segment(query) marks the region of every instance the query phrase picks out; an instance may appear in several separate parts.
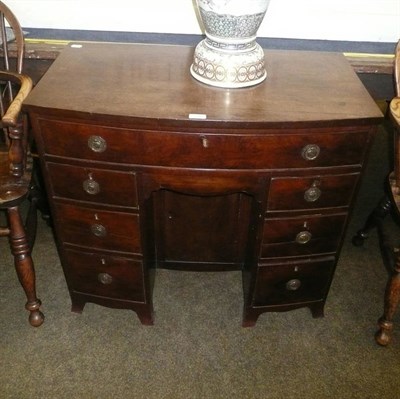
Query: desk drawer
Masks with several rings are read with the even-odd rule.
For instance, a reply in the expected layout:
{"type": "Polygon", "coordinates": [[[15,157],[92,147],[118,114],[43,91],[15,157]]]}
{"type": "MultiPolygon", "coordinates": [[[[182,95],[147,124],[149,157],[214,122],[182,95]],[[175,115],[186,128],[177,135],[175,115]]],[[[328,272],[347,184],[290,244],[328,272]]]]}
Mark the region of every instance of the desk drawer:
{"type": "Polygon", "coordinates": [[[334,269],[334,258],[330,260],[320,260],[309,262],[303,262],[283,264],[277,264],[270,266],[260,266],[257,271],[256,282],[253,299],[253,306],[270,306],[286,304],[291,304],[316,301],[324,299],[328,290],[334,269]]]}
{"type": "Polygon", "coordinates": [[[139,254],[142,252],[141,245],[139,223],[139,215],[130,213],[114,212],[94,209],[66,204],[55,203],[55,220],[54,225],[56,226],[62,242],[85,247],[139,254]]]}
{"type": "Polygon", "coordinates": [[[341,214],[339,215],[319,216],[308,216],[292,218],[286,218],[266,219],[264,225],[263,238],[261,250],[261,258],[287,257],[296,256],[314,255],[318,254],[333,253],[337,250],[345,224],[347,215],[341,214]]]}
{"type": "Polygon", "coordinates": [[[351,173],[353,174],[316,176],[304,177],[291,177],[273,178],[271,181],[267,206],[267,211],[276,211],[324,208],[339,207],[345,207],[349,206],[351,200],[359,177],[359,173],[351,173]]]}
{"type": "Polygon", "coordinates": [[[363,159],[368,137],[367,132],[323,132],[317,129],[294,134],[277,130],[247,134],[230,134],[194,133],[133,130],[51,120],[40,119],[41,136],[46,154],[105,162],[130,164],[178,167],[239,169],[244,168],[259,168],[263,169],[325,167],[361,164],[363,159]]]}
{"type": "Polygon", "coordinates": [[[143,272],[143,265],[141,260],[132,258],[77,251],[67,249],[65,253],[66,270],[70,287],[72,290],[86,294],[133,301],[138,302],[145,302],[145,294],[143,272]]]}
{"type": "Polygon", "coordinates": [[[80,167],[49,162],[46,164],[54,197],[61,197],[83,201],[87,201],[105,204],[116,205],[137,208],[138,204],[136,180],[136,174],[127,172],[119,172],[88,167],[80,167]]]}

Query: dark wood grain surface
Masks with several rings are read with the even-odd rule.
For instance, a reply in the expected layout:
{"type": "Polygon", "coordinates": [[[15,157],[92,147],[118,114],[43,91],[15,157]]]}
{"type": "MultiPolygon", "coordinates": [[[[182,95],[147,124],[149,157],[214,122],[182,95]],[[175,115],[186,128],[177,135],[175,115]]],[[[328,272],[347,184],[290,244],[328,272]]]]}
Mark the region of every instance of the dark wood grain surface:
{"type": "Polygon", "coordinates": [[[242,89],[229,89],[213,88],[198,82],[190,76],[189,69],[193,54],[193,48],[184,46],[125,44],[83,43],[81,48],[76,44],[66,47],[28,100],[26,104],[99,115],[103,114],[128,117],[155,118],[159,120],[182,121],[190,119],[189,114],[206,115],[207,120],[227,122],[278,122],[281,126],[286,123],[346,120],[380,118],[380,113],[360,81],[354,78],[354,71],[342,54],[333,53],[267,50],[266,55],[267,80],[258,86],[242,89]]]}

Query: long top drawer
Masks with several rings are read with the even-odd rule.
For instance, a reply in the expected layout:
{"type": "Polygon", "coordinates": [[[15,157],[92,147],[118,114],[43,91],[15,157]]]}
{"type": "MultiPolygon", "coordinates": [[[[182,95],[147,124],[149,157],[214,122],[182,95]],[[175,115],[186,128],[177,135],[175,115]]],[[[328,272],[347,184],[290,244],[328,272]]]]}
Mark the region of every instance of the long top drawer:
{"type": "Polygon", "coordinates": [[[266,132],[240,134],[232,133],[198,133],[142,130],[128,129],[46,119],[39,119],[39,127],[44,153],[48,155],[89,160],[100,162],[177,167],[243,169],[276,169],[322,167],[353,165],[358,165],[362,163],[369,138],[368,131],[347,131],[331,132],[315,130],[279,134],[275,131],[270,134],[266,132]]]}

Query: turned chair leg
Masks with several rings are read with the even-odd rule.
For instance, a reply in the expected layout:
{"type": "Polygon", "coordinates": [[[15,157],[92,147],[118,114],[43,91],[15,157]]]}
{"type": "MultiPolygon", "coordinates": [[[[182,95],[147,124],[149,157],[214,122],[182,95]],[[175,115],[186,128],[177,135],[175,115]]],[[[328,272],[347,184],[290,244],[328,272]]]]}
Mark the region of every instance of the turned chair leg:
{"type": "Polygon", "coordinates": [[[376,334],[375,338],[377,343],[383,346],[387,346],[390,342],[393,329],[393,318],[400,301],[400,252],[397,252],[394,270],[393,273],[388,281],[385,292],[384,307],[384,313],[382,317],[378,320],[379,329],[376,334]]]}
{"type": "Polygon", "coordinates": [[[44,316],[40,310],[41,302],[36,296],[35,279],[35,273],[31,253],[31,249],[29,244],[18,206],[7,209],[10,229],[9,239],[12,255],[13,253],[16,271],[20,282],[25,292],[27,298],[26,309],[30,312],[29,321],[31,325],[37,327],[41,325],[44,320],[44,316]]]}

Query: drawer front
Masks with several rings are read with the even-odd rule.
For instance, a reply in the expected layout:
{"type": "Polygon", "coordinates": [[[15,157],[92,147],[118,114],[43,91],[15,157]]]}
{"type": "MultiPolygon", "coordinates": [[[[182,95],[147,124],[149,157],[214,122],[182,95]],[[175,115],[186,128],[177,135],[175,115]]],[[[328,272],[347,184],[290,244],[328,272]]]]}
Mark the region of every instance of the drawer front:
{"type": "Polygon", "coordinates": [[[308,216],[292,218],[286,218],[266,219],[264,225],[263,238],[261,250],[261,258],[267,258],[311,255],[329,253],[334,253],[338,248],[345,225],[347,214],[339,214],[341,215],[315,216],[308,216]]]}
{"type": "Polygon", "coordinates": [[[306,302],[316,301],[324,299],[327,293],[334,270],[334,259],[318,261],[293,263],[259,267],[257,271],[256,284],[253,299],[253,306],[270,306],[284,304],[292,304],[306,302]]]}
{"type": "Polygon", "coordinates": [[[136,178],[135,173],[112,171],[88,167],[80,167],[49,162],[46,164],[53,195],[57,197],[61,197],[83,201],[86,201],[137,208],[138,204],[136,178]]]}
{"type": "Polygon", "coordinates": [[[138,302],[145,302],[145,293],[142,261],[137,259],[115,256],[70,250],[68,248],[65,253],[66,271],[71,290],[87,294],[105,297],[127,300],[138,302]]]}
{"type": "Polygon", "coordinates": [[[119,212],[114,212],[94,209],[65,204],[55,203],[55,225],[59,234],[62,242],[80,246],[114,251],[118,251],[141,254],[141,245],[139,223],[139,216],[135,214],[119,212]]]}
{"type": "Polygon", "coordinates": [[[315,176],[305,177],[292,177],[272,178],[268,196],[267,211],[281,211],[298,209],[301,210],[336,207],[344,207],[349,206],[359,177],[358,173],[351,174],[315,176]]]}
{"type": "Polygon", "coordinates": [[[290,134],[276,130],[262,134],[221,134],[149,131],[133,130],[41,119],[39,123],[41,136],[46,154],[105,162],[146,165],[204,168],[227,168],[231,169],[250,168],[303,168],[361,164],[368,139],[368,132],[355,132],[327,133],[316,130],[298,134],[290,134]]]}

